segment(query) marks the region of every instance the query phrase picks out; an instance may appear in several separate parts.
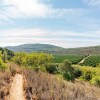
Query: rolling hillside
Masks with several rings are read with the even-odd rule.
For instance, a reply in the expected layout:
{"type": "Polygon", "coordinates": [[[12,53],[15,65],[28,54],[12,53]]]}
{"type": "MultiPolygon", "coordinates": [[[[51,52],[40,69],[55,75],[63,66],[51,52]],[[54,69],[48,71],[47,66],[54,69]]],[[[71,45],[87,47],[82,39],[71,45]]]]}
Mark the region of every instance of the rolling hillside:
{"type": "Polygon", "coordinates": [[[77,48],[67,48],[69,49],[65,48],[64,48],[52,45],[46,44],[26,44],[22,45],[16,46],[9,47],[11,46],[5,47],[8,48],[8,49],[13,51],[16,52],[22,52],[20,51],[29,52],[43,52],[55,54],[66,54],[77,55],[81,55],[96,54],[100,54],[100,46],[85,47],[77,48]]]}
{"type": "Polygon", "coordinates": [[[100,46],[90,46],[92,47],[87,47],[73,48],[67,49],[63,52],[67,54],[72,54],[85,55],[91,55],[98,54],[96,55],[100,54],[100,46]]]}
{"type": "Polygon", "coordinates": [[[65,49],[64,48],[52,45],[46,44],[25,44],[21,45],[12,47],[8,46],[7,48],[15,52],[21,52],[19,51],[30,52],[51,52],[49,53],[53,52],[57,52],[61,50],[61,51],[65,49]]]}

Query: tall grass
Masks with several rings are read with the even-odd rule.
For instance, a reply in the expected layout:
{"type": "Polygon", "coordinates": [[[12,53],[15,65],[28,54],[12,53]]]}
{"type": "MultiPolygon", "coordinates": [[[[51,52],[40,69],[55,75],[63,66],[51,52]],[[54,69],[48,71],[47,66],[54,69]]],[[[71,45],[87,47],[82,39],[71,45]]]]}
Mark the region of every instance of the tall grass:
{"type": "Polygon", "coordinates": [[[99,96],[100,90],[100,88],[97,88],[86,83],[82,83],[78,82],[73,83],[65,81],[61,78],[57,76],[52,75],[47,73],[38,72],[38,73],[31,70],[25,70],[22,72],[24,72],[26,79],[27,86],[26,86],[27,100],[31,100],[30,99],[28,92],[29,91],[33,99],[34,100],[99,100],[100,98],[100,94],[99,96]]]}
{"type": "Polygon", "coordinates": [[[9,100],[8,97],[9,99],[8,95],[9,97],[9,93],[11,85],[10,83],[12,82],[12,78],[18,71],[19,73],[21,68],[17,67],[19,66],[13,63],[7,63],[6,65],[7,69],[4,69],[4,66],[2,71],[1,69],[0,72],[0,100],[9,100]]]}
{"type": "Polygon", "coordinates": [[[5,100],[5,99],[9,94],[10,85],[11,79],[11,73],[8,71],[2,71],[4,72],[0,71],[0,100],[5,100]]]}

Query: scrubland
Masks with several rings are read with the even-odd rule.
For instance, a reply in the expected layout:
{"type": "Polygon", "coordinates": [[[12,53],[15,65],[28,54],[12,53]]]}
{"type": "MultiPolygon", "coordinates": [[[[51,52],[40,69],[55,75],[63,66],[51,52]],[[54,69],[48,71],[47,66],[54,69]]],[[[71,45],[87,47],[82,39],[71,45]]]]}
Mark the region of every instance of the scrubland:
{"type": "Polygon", "coordinates": [[[15,55],[9,60],[7,59],[5,55],[0,55],[1,59],[0,57],[0,100],[8,100],[7,98],[9,95],[10,87],[11,89],[12,77],[13,77],[18,73],[22,75],[23,75],[24,79],[24,85],[23,83],[24,91],[26,96],[26,100],[100,100],[100,68],[98,64],[96,67],[87,66],[75,65],[74,65],[68,60],[67,59],[65,60],[61,63],[54,63],[53,60],[54,59],[52,55],[51,54],[41,53],[31,53],[29,54],[25,53],[21,52],[23,53],[15,53],[15,55]]]}

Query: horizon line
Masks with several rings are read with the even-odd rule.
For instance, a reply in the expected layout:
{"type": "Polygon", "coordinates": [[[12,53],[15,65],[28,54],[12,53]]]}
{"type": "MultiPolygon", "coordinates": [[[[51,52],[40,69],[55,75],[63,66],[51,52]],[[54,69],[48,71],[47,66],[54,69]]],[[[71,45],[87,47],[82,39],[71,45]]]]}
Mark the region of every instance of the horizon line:
{"type": "Polygon", "coordinates": [[[75,47],[71,47],[65,48],[67,47],[59,46],[54,44],[44,43],[24,43],[20,44],[12,45],[4,46],[0,46],[1,47],[5,48],[8,47],[14,47],[23,45],[32,44],[43,44],[55,46],[60,47],[65,49],[76,48],[82,48],[93,47],[100,46],[100,45],[95,45],[83,46],[75,47]]]}

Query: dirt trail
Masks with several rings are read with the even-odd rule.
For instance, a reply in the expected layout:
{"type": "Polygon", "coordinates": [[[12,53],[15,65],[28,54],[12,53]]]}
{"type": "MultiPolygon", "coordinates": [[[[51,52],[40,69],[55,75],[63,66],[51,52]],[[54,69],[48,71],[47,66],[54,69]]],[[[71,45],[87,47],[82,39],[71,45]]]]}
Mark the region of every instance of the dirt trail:
{"type": "Polygon", "coordinates": [[[8,100],[26,100],[24,95],[23,82],[24,84],[23,79],[23,75],[19,74],[16,74],[14,78],[13,76],[13,81],[11,85],[10,96],[9,97],[10,99],[8,100]]]}
{"type": "Polygon", "coordinates": [[[91,56],[89,55],[85,57],[77,64],[83,64],[85,60],[86,59],[91,56]]]}

